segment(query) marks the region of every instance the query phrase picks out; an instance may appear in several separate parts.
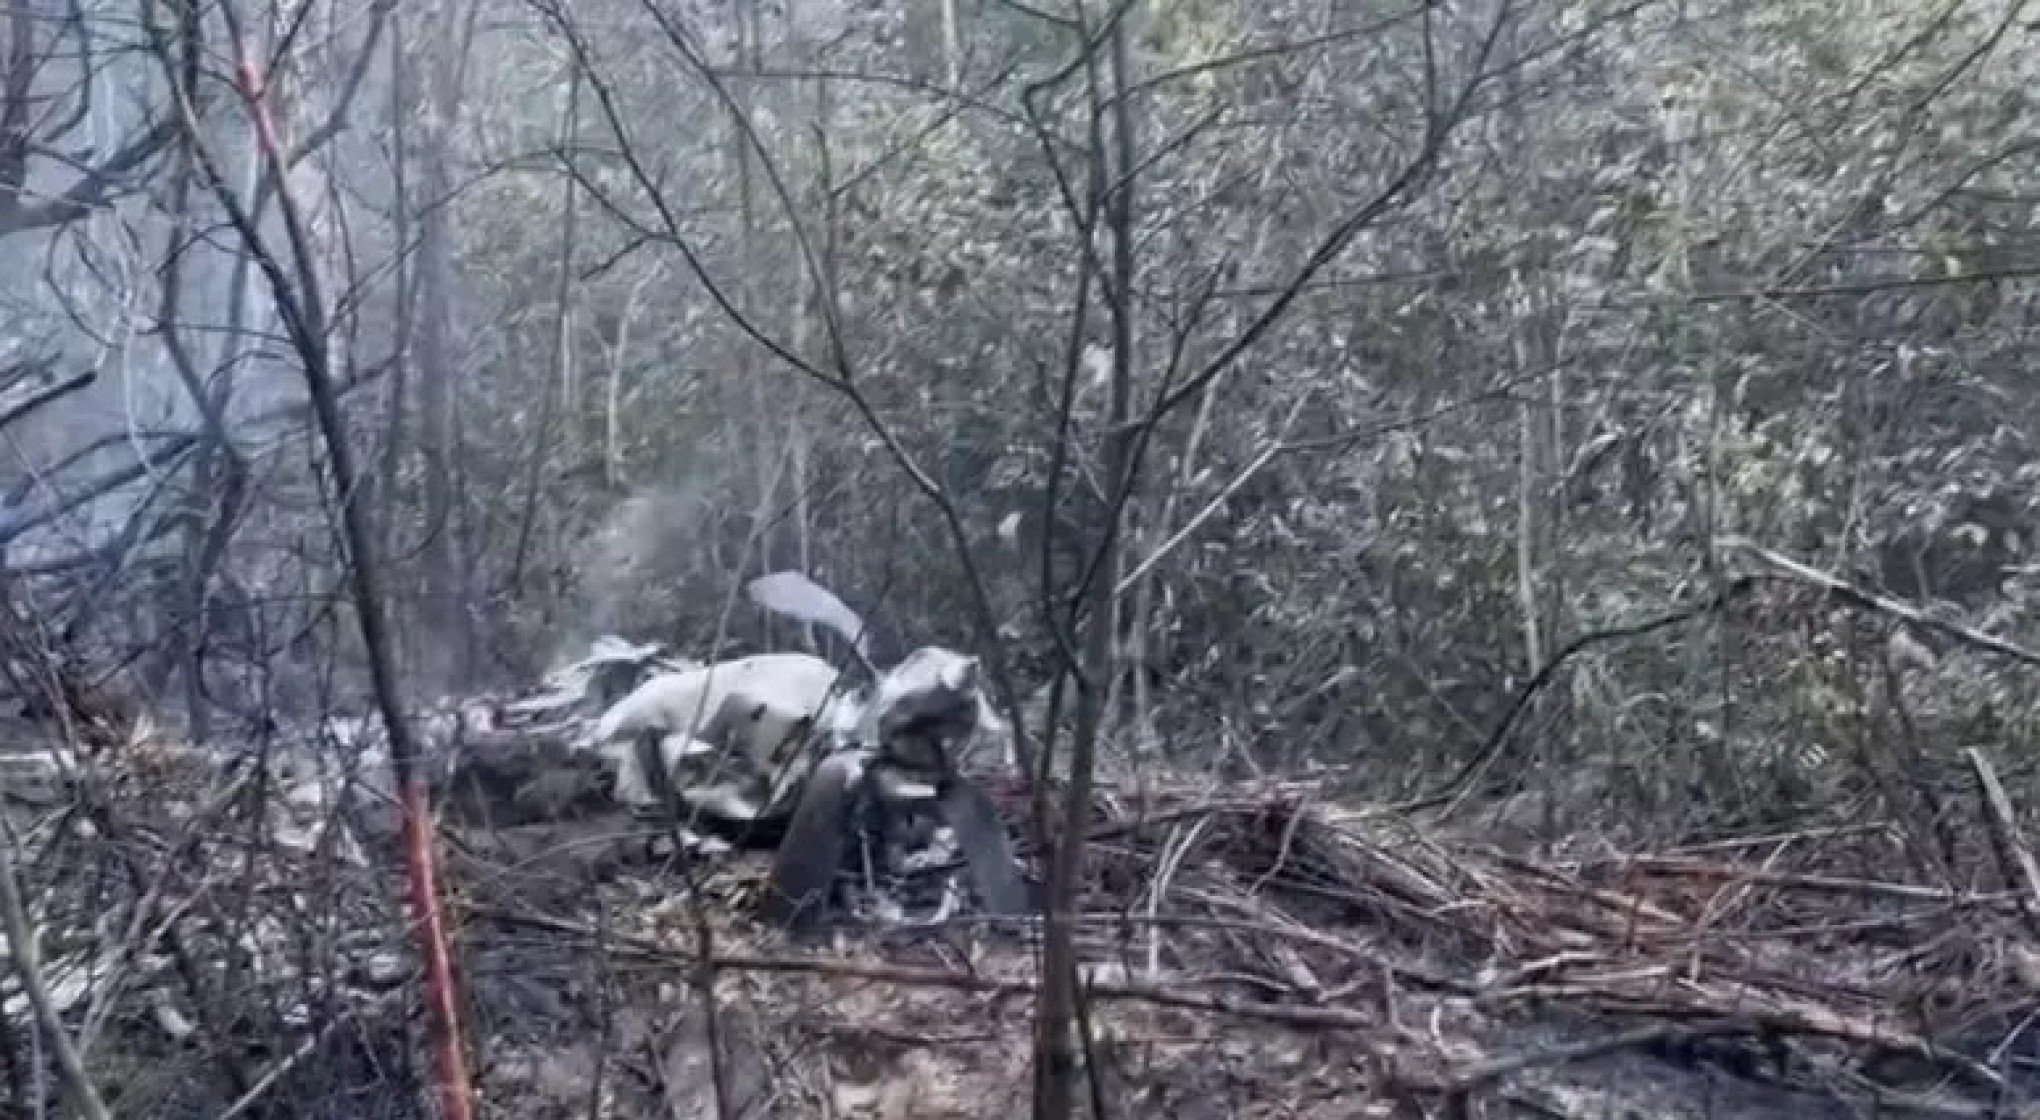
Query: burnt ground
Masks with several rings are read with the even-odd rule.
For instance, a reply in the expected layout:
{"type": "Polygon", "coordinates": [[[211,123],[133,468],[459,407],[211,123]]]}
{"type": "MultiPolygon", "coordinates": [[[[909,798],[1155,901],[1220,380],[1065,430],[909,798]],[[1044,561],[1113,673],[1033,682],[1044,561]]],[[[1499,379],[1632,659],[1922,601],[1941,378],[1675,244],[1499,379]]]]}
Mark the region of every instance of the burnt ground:
{"type": "MultiPolygon", "coordinates": [[[[1961,887],[1891,876],[1893,838],[1875,827],[1720,840],[1698,848],[1555,861],[1497,851],[1478,830],[1335,800],[1307,782],[1224,788],[1149,777],[1136,815],[1107,789],[1097,802],[1079,933],[1086,968],[1085,1105],[1107,1116],[1966,1117],[2030,1115],[2040,1088],[2040,962],[2016,829],[2004,821],[1961,887]]],[[[685,1117],[737,1116],[1000,1117],[1027,1113],[1038,930],[980,920],[966,902],[940,921],[913,923],[862,896],[824,935],[796,940],[751,920],[764,857],[747,853],[676,863],[655,828],[554,781],[521,823],[480,823],[454,796],[442,827],[445,891],[460,959],[470,1054],[490,1118],[685,1117]]],[[[115,1114],[158,1118],[427,1116],[420,1001],[387,820],[372,790],[312,796],[301,765],[196,758],[138,740],[87,768],[107,778],[12,807],[29,864],[50,989],[115,1114]]],[[[40,1058],[17,980],[4,985],[6,1101],[32,1100],[40,1058]]],[[[930,893],[924,876],[892,893],[930,893]]]]}
{"type": "MultiPolygon", "coordinates": [[[[1142,823],[1100,820],[1082,933],[1089,982],[1089,1059],[1105,1115],[1219,1117],[1453,1115],[1608,1117],[2018,1116],[2037,1090],[2031,939],[2011,893],[1966,893],[1799,869],[1795,846],[1817,863],[1820,840],[1809,836],[1569,865],[1539,864],[1426,832],[1395,818],[1313,804],[1302,787],[1274,787],[1222,802],[1180,797],[1142,823]]],[[[700,949],[716,961],[716,1035],[724,1041],[722,1085],[744,1116],[1011,1117],[1027,1112],[1036,937],[1031,926],[999,930],[965,915],[921,929],[846,922],[825,938],[796,942],[742,918],[763,870],[755,859],[726,864],[697,885],[650,865],[624,866],[591,894],[579,860],[549,874],[528,860],[468,899],[468,969],[491,1056],[483,1073],[506,1117],[613,1115],[715,1116],[700,949]]]]}

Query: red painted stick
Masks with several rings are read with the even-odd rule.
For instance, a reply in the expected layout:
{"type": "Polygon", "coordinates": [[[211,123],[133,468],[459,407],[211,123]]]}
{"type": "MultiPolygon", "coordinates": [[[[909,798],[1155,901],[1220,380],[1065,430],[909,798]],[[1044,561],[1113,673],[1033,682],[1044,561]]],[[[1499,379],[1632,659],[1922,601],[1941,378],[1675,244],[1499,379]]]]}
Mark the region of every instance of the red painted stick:
{"type": "MultiPolygon", "coordinates": [[[[431,1043],[443,1120],[474,1120],[474,1106],[463,1041],[453,964],[437,883],[428,790],[418,767],[416,746],[400,709],[384,642],[382,606],[365,527],[357,501],[352,465],[325,362],[322,327],[301,323],[309,387],[325,432],[343,504],[341,511],[352,560],[358,614],[387,728],[392,762],[398,784],[407,892],[425,972],[426,997],[433,1029],[431,1043]]],[[[264,78],[246,54],[236,34],[237,76],[254,115],[258,143],[275,176],[276,195],[296,238],[301,229],[286,166],[267,98],[264,78]]],[[[295,245],[306,270],[303,297],[315,317],[319,297],[305,242],[295,245]]]]}
{"type": "Polygon", "coordinates": [[[445,1120],[473,1120],[473,1105],[461,1030],[453,966],[437,885],[430,813],[425,779],[414,772],[405,783],[400,801],[409,895],[426,972],[426,994],[437,1029],[433,1047],[445,1120]]]}

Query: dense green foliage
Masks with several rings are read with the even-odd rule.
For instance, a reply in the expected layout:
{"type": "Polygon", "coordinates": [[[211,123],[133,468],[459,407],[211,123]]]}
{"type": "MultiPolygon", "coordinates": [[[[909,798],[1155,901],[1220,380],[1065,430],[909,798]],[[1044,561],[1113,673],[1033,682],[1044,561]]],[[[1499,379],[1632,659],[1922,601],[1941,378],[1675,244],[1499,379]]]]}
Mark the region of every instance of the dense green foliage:
{"type": "MultiPolygon", "coordinates": [[[[1153,427],[1127,514],[1128,571],[1199,519],[1123,597],[1117,755],[1249,771],[1344,765],[1382,797],[1426,791],[1474,756],[1522,686],[1573,639],[1703,600],[1731,573],[1767,570],[1742,539],[2018,642],[2034,643],[2035,326],[2038,24],[2017,4],[1539,2],[1505,6],[1151,1],[1134,4],[1136,416],[1251,331],[1260,337],[1153,427]],[[1366,218],[1286,302],[1299,271],[1354,214],[1366,218]]],[[[453,396],[449,428],[421,427],[415,400],[363,392],[353,415],[366,448],[396,447],[378,501],[406,610],[426,612],[437,540],[455,539],[468,666],[420,653],[456,639],[435,625],[410,634],[419,691],[522,679],[602,629],[701,648],[790,640],[729,600],[746,575],[801,565],[886,624],[892,643],[1001,644],[1025,694],[1059,663],[1043,602],[1063,597],[1106,521],[1099,488],[1106,298],[1082,266],[1094,114],[1077,32],[1026,5],[956,3],[957,39],[944,42],[940,4],[743,3],[733,8],[604,2],[483,5],[460,69],[461,4],[404,15],[411,83],[465,74],[451,123],[392,91],[386,60],[374,60],[336,157],[309,161],[347,216],[330,227],[361,294],[340,316],[359,369],[400,358],[402,394],[435,380],[453,396]],[[446,360],[420,358],[410,254],[429,160],[447,164],[446,360]],[[433,440],[443,440],[455,497],[443,524],[430,512],[433,440]],[[1055,503],[1043,499],[1064,430],[1073,437],[1055,503]],[[983,627],[962,549],[982,576],[995,627],[983,627]],[[951,502],[960,537],[902,460],[951,502]]],[[[1773,581],[1719,614],[1580,650],[1540,694],[1485,777],[1494,793],[1531,789],[1539,827],[1665,830],[1922,808],[1968,741],[2021,744],[2032,730],[2031,671],[1925,631],[1939,658],[1886,671],[1893,619],[1773,581]]],[[[248,521],[215,577],[248,603],[336,586],[308,512],[306,462],[262,448],[248,521]]],[[[300,85],[337,88],[346,67],[308,49],[300,85]]],[[[154,600],[174,600],[194,551],[169,554],[154,600]]],[[[345,628],[302,606],[263,626],[345,628]]],[[[306,669],[302,646],[275,646],[269,672],[306,669]]],[[[185,633],[142,605],[151,642],[185,633]]],[[[193,324],[224,322],[224,307],[192,306],[193,324]]]]}

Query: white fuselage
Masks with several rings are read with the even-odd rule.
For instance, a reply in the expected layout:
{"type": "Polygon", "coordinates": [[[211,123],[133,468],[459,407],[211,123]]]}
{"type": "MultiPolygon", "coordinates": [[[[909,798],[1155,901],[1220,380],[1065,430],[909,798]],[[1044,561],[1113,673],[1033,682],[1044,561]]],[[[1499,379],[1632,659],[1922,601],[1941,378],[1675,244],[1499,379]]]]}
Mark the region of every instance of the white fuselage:
{"type": "Polygon", "coordinates": [[[860,698],[844,692],[838,670],[821,658],[801,653],[766,653],[651,677],[611,707],[594,726],[590,740],[618,765],[617,797],[641,805],[653,800],[653,790],[639,767],[633,741],[641,736],[659,734],[661,758],[669,773],[686,757],[725,750],[741,751],[750,772],[771,775],[778,769],[775,760],[812,730],[845,736],[856,724],[864,707],[860,698]]]}
{"type": "MultiPolygon", "coordinates": [[[[636,745],[643,737],[658,735],[661,764],[670,775],[686,760],[738,751],[735,772],[726,766],[713,767],[717,777],[743,782],[743,774],[762,777],[771,788],[762,792],[769,803],[787,792],[780,784],[798,781],[805,768],[781,765],[813,733],[837,746],[876,751],[902,726],[934,718],[937,739],[1005,730],[979,689],[977,660],[937,647],[923,647],[887,673],[869,690],[850,691],[838,670],[823,659],[807,653],[765,653],[662,674],[645,681],[604,713],[587,740],[616,766],[618,799],[638,805],[652,804],[657,794],[640,764],[636,745]]],[[[939,759],[916,759],[910,765],[934,765],[939,759]]]]}

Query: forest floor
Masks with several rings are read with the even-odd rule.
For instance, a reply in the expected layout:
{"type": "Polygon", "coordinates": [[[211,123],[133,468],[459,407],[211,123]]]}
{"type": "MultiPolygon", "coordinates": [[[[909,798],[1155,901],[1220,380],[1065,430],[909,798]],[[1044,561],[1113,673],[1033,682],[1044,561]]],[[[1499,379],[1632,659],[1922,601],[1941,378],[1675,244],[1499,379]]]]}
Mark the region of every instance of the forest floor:
{"type": "MultiPolygon", "coordinates": [[[[1389,809],[1340,803],[1311,782],[1171,783],[1151,773],[1138,793],[1106,783],[1096,803],[1079,937],[1086,983],[1079,1051],[1092,1075],[1078,1095],[1100,1117],[1791,1117],[2040,1115],[2040,887],[2017,827],[2000,820],[2000,862],[1975,876],[2020,890],[1957,890],[1877,873],[1895,863],[1892,837],[1870,826],[1732,839],[1682,849],[1558,860],[1504,852],[1476,827],[1450,830],[1389,809]]],[[[849,913],[822,935],[793,939],[750,919],[765,857],[739,854],[685,871],[659,858],[646,824],[612,809],[489,828],[445,822],[443,869],[484,1116],[506,1118],[814,1116],[925,1120],[1019,1116],[1028,1111],[1038,926],[975,917],[967,904],[937,922],[849,913]]],[[[95,1065],[117,1116],[394,1117],[418,1115],[419,1004],[408,936],[372,829],[355,839],[272,812],[270,830],[222,826],[255,779],[209,777],[184,798],[160,769],[136,770],[98,801],[23,815],[17,823],[43,883],[46,969],[60,1008],[98,1034],[95,1065]]],[[[318,801],[284,782],[256,802],[285,810],[318,801]]],[[[4,1000],[14,1047],[27,1010],[10,977],[4,1000]]]]}
{"type": "MultiPolygon", "coordinates": [[[[1300,784],[1227,794],[1154,796],[1144,819],[1103,819],[1094,835],[1081,940],[1086,961],[1089,1059],[1103,1116],[1266,1117],[1469,1115],[1572,1117],[2019,1115],[2040,1090],[2040,954],[2015,893],[1965,893],[1815,870],[1828,835],[1774,836],[1667,853],[1545,864],[1420,829],[1393,815],[1320,803],[1300,784]]],[[[522,862],[469,901],[470,982],[484,1011],[492,1092],[519,1118],[603,1115],[715,1117],[709,1035],[722,1039],[721,1085],[743,1115],[921,1118],[1025,1115],[1037,942],[1031,925],[1006,930],[966,916],[924,927],[840,925],[822,944],[793,942],[742,918],[763,867],[740,860],[701,884],[709,920],[684,903],[688,887],[636,868],[589,895],[584,863],[522,862]],[[698,997],[703,946],[716,963],[717,1014],[712,1029],[698,997]],[[562,991],[589,997],[570,1011],[562,991]]]]}

